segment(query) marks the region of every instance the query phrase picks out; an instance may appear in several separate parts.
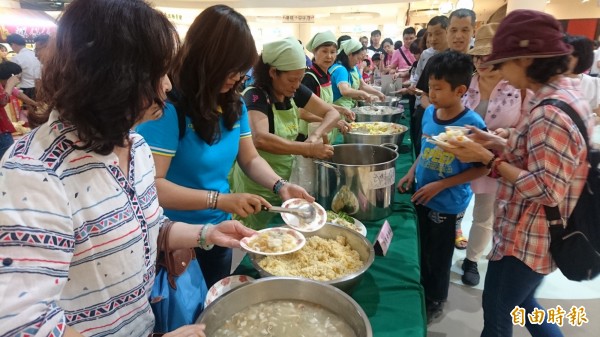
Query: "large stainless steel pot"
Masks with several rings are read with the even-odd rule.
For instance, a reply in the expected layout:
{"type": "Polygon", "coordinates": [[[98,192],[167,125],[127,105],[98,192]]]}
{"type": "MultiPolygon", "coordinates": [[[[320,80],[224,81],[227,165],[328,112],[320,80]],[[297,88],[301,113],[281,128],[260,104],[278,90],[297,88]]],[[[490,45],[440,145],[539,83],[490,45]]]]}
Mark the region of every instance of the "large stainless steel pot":
{"type": "MultiPolygon", "coordinates": [[[[340,289],[349,294],[359,284],[368,268],[372,265],[375,255],[372,244],[361,234],[351,229],[342,226],[330,224],[327,224],[317,231],[303,234],[306,238],[317,236],[326,239],[334,239],[338,236],[342,236],[346,238],[346,242],[351,246],[353,250],[357,251],[363,264],[361,268],[355,272],[344,276],[340,278],[328,281],[317,281],[323,283],[328,284],[340,289]]],[[[250,260],[255,268],[262,277],[275,276],[264,270],[258,263],[266,256],[251,253],[249,253],[250,260]]]]}
{"type": "Polygon", "coordinates": [[[357,205],[350,205],[346,208],[352,216],[360,220],[377,220],[390,215],[395,192],[395,168],[398,155],[396,151],[384,146],[365,144],[341,144],[334,146],[334,155],[330,160],[322,162],[316,161],[317,166],[316,175],[317,188],[316,196],[317,202],[327,210],[332,209],[333,199],[339,197],[340,190],[350,191],[357,201],[357,205]]]}
{"type": "Polygon", "coordinates": [[[219,328],[234,314],[252,305],[274,300],[299,300],[319,305],[336,314],[350,325],[357,337],[373,337],[372,328],[365,312],[351,297],[333,286],[305,279],[295,278],[264,278],[240,286],[220,297],[206,308],[196,322],[206,324],[205,334],[210,337],[219,328]]]}
{"type": "Polygon", "coordinates": [[[408,128],[403,125],[395,123],[369,122],[365,122],[361,123],[353,123],[353,125],[357,125],[358,127],[343,135],[345,144],[366,144],[379,145],[387,143],[396,144],[397,146],[401,146],[403,141],[404,136],[408,128]],[[385,124],[398,130],[400,130],[389,134],[368,134],[361,131],[362,127],[370,123],[374,123],[385,124]]]}
{"type": "Polygon", "coordinates": [[[350,109],[356,114],[355,122],[381,122],[398,123],[402,117],[404,119],[404,108],[401,106],[396,107],[388,106],[364,106],[350,109]]]}

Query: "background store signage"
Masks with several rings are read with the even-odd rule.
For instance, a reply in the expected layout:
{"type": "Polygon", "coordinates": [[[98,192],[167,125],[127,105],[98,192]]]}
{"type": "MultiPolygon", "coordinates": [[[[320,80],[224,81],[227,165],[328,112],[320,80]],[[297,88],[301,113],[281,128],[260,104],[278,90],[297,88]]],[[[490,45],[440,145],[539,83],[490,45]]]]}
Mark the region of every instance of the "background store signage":
{"type": "Polygon", "coordinates": [[[285,23],[314,23],[314,15],[283,15],[282,18],[282,22],[285,23]]]}
{"type": "Polygon", "coordinates": [[[25,9],[9,8],[4,8],[0,7],[0,42],[5,42],[8,35],[15,33],[24,37],[28,43],[33,43],[33,39],[37,36],[43,34],[53,35],[56,31],[56,26],[54,18],[43,12],[25,9]]]}
{"type": "Polygon", "coordinates": [[[174,21],[181,21],[183,20],[183,16],[182,14],[170,13],[165,13],[165,15],[169,20],[174,21]]]}
{"type": "Polygon", "coordinates": [[[33,43],[34,38],[39,35],[44,34],[53,35],[56,31],[56,26],[40,26],[18,25],[0,25],[0,42],[5,42],[8,35],[15,33],[20,35],[24,37],[27,43],[33,43]]]}

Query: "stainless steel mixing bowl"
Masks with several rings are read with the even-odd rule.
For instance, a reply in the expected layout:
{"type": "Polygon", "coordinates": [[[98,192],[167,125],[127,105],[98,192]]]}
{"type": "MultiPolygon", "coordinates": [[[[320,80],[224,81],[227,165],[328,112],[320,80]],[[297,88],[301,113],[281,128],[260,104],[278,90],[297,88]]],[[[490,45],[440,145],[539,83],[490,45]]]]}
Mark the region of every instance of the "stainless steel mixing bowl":
{"type": "MultiPolygon", "coordinates": [[[[374,260],[375,255],[373,247],[369,241],[361,234],[351,229],[336,225],[327,224],[318,231],[307,233],[303,233],[306,238],[313,236],[318,236],[327,239],[334,239],[339,235],[344,236],[351,247],[357,251],[363,264],[362,268],[353,273],[344,276],[340,278],[328,281],[316,281],[320,283],[331,285],[344,291],[347,293],[351,293],[355,286],[359,284],[362,279],[365,272],[370,267],[374,260]]],[[[265,270],[258,264],[265,256],[249,253],[250,260],[261,276],[264,277],[275,276],[265,270]]]]}
{"type": "Polygon", "coordinates": [[[215,331],[222,326],[234,314],[252,305],[274,300],[300,300],[319,305],[336,314],[351,326],[357,337],[373,337],[372,328],[365,312],[351,297],[332,286],[323,283],[301,278],[288,278],[272,277],[253,281],[234,289],[220,297],[206,308],[196,322],[206,324],[206,336],[213,336],[215,331]]]}

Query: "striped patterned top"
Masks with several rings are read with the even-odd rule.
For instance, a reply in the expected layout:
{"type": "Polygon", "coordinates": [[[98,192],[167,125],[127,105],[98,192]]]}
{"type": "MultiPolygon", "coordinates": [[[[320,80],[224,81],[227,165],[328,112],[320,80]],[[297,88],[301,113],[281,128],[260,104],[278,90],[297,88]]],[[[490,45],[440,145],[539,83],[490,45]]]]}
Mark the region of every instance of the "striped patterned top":
{"type": "MultiPolygon", "coordinates": [[[[522,261],[537,273],[548,274],[556,268],[549,250],[550,239],[543,205],[554,206],[558,205],[563,219],[570,215],[582,190],[588,170],[585,143],[577,128],[566,113],[553,106],[542,106],[532,110],[521,120],[508,139],[507,150],[503,155],[503,159],[524,171],[513,185],[503,179],[499,179],[494,228],[493,248],[489,255],[491,260],[498,260],[505,256],[513,256],[522,261]]],[[[541,88],[535,95],[530,103],[530,108],[535,107],[541,100],[549,98],[559,99],[570,105],[581,117],[588,127],[588,134],[592,134],[593,122],[589,104],[576,89],[577,80],[562,77],[556,81],[541,88]]]]}
{"type": "Polygon", "coordinates": [[[115,153],[105,156],[73,148],[78,141],[74,128],[59,121],[57,112],[53,112],[48,122],[21,139],[7,153],[0,169],[0,292],[2,298],[0,309],[0,336],[62,336],[67,324],[86,336],[148,336],[154,325],[154,319],[148,299],[155,275],[156,246],[158,231],[164,217],[159,206],[154,181],[154,165],[150,149],[140,135],[132,132],[130,138],[132,143],[129,178],[120,171],[115,153]]]}

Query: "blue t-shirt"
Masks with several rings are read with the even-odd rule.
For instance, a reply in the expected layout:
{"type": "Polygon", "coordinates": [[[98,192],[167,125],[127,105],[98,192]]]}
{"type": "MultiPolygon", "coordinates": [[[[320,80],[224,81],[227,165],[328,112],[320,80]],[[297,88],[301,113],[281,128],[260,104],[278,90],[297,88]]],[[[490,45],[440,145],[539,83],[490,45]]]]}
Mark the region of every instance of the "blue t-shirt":
{"type": "MultiPolygon", "coordinates": [[[[180,141],[177,113],[173,105],[168,102],[161,118],[140,124],[136,129],[146,140],[154,154],[172,157],[166,178],[170,182],[193,189],[214,190],[224,193],[229,193],[230,189],[227,176],[238,154],[240,139],[251,136],[247,110],[243,103],[241,117],[232,130],[228,130],[224,124],[223,117],[219,120],[221,133],[220,139],[214,145],[209,145],[196,135],[190,118],[186,115],[186,128],[184,136],[180,141]]],[[[175,210],[165,209],[165,215],[175,221],[181,221],[193,224],[210,223],[215,224],[230,218],[231,215],[220,210],[175,210]]]]}
{"type": "Polygon", "coordinates": [[[350,73],[357,73],[360,79],[362,79],[362,76],[358,70],[356,66],[350,71],[340,63],[334,63],[328,70],[331,76],[331,80],[333,91],[333,96],[334,94],[333,100],[335,101],[339,99],[342,95],[338,87],[339,83],[344,82],[347,82],[351,87],[353,82],[352,77],[350,73]]]}
{"type": "MultiPolygon", "coordinates": [[[[447,152],[426,140],[426,136],[435,136],[446,131],[445,126],[461,126],[470,125],[486,130],[485,124],[480,115],[472,110],[466,109],[457,116],[451,120],[439,120],[436,115],[434,106],[430,105],[424,112],[422,123],[422,137],[420,158],[415,171],[416,181],[416,188],[418,189],[430,183],[459,174],[471,168],[477,166],[471,163],[464,163],[460,161],[451,153],[447,152]]],[[[472,193],[469,182],[458,185],[443,190],[430,200],[425,206],[435,211],[448,214],[458,214],[466,209],[472,196],[472,193]]]]}

